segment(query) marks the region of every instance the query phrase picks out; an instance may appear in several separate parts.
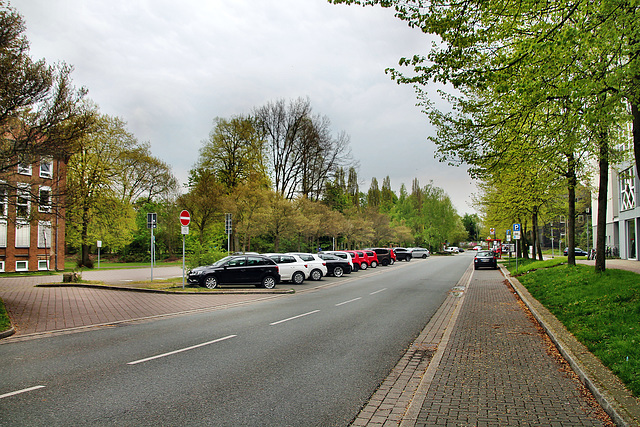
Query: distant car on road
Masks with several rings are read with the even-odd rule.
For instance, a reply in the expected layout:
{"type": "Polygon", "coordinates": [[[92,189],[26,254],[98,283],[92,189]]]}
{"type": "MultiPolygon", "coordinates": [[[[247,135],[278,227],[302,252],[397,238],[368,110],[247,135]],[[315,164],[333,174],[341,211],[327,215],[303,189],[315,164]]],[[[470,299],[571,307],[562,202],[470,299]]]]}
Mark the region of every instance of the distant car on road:
{"type": "Polygon", "coordinates": [[[207,266],[196,267],[188,272],[187,277],[187,283],[195,285],[202,286],[213,289],[221,285],[242,284],[250,284],[269,289],[273,289],[280,280],[279,268],[274,260],[262,255],[233,255],[225,257],[211,265],[207,266]]]}
{"type": "MultiPolygon", "coordinates": [[[[575,256],[588,256],[588,253],[580,248],[576,248],[578,247],[574,248],[574,252],[575,256]]],[[[564,256],[568,256],[568,248],[565,248],[564,251],[564,256]]]]}
{"type": "Polygon", "coordinates": [[[497,270],[497,256],[495,252],[486,250],[476,252],[474,259],[474,269],[478,270],[480,268],[485,267],[489,267],[497,270]]]}

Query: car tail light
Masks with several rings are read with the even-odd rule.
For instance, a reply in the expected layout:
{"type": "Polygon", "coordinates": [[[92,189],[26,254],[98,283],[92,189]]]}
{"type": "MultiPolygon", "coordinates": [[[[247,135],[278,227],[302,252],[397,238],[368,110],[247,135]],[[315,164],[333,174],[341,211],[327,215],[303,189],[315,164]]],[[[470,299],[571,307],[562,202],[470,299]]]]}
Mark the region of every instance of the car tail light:
{"type": "Polygon", "coordinates": [[[325,266],[326,266],[326,262],[323,262],[322,265],[325,266]]]}

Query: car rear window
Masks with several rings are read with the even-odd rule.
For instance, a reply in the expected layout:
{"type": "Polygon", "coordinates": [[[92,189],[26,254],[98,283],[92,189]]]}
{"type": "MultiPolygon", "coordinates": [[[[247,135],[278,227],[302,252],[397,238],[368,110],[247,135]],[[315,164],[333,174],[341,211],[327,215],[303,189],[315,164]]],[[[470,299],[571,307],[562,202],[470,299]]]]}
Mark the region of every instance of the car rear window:
{"type": "Polygon", "coordinates": [[[482,252],[478,252],[476,256],[481,257],[486,257],[493,256],[493,253],[489,251],[480,251],[482,252]]]}

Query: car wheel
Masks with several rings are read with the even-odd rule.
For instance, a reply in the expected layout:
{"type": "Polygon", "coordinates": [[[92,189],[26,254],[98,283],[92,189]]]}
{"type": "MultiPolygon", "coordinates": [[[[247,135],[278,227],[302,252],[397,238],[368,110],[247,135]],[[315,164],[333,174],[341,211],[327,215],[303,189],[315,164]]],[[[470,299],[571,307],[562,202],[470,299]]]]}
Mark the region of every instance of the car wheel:
{"type": "Polygon", "coordinates": [[[390,262],[387,260],[383,260],[382,263],[383,266],[388,266],[390,262]]]}
{"type": "Polygon", "coordinates": [[[311,272],[310,276],[313,281],[317,281],[321,280],[322,276],[322,272],[319,270],[316,269],[311,272]]]}
{"type": "Polygon", "coordinates": [[[360,267],[359,268],[359,264],[355,263],[354,262],[352,270],[353,272],[357,272],[358,271],[360,267]]]}
{"type": "Polygon", "coordinates": [[[344,272],[343,268],[339,266],[337,266],[333,269],[333,273],[334,277],[339,277],[343,276],[344,272]]]}
{"type": "Polygon", "coordinates": [[[299,284],[303,283],[305,277],[303,273],[301,272],[295,272],[292,277],[292,282],[296,284],[299,284]]]}
{"type": "Polygon", "coordinates": [[[362,262],[360,265],[360,266],[362,270],[366,270],[367,268],[367,264],[366,262],[362,262]]]}
{"type": "Polygon", "coordinates": [[[392,259],[390,262],[391,265],[394,265],[395,263],[395,259],[392,259]]]}
{"type": "Polygon", "coordinates": [[[204,284],[206,288],[211,289],[217,288],[219,284],[216,277],[214,276],[207,276],[205,279],[204,284]]]}
{"type": "Polygon", "coordinates": [[[377,263],[376,261],[372,261],[371,263],[371,267],[374,268],[376,268],[378,264],[377,263]]]}
{"type": "Polygon", "coordinates": [[[272,276],[265,276],[262,280],[262,287],[267,289],[271,289],[275,288],[276,284],[276,281],[274,277],[272,276]]]}
{"type": "Polygon", "coordinates": [[[424,253],[422,256],[422,259],[426,259],[427,257],[426,253],[425,255],[424,253]]]}
{"type": "Polygon", "coordinates": [[[413,256],[408,256],[404,259],[408,262],[411,261],[412,257],[413,256]]]}

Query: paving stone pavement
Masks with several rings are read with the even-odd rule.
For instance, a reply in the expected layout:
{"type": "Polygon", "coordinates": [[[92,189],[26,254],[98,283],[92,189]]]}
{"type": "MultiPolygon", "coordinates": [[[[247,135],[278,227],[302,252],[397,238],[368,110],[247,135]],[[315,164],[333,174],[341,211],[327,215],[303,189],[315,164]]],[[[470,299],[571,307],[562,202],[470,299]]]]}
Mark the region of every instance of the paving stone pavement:
{"type": "MultiPolygon", "coordinates": [[[[251,301],[275,297],[267,294],[182,295],[134,292],[76,287],[35,287],[41,283],[61,282],[61,276],[26,276],[28,277],[0,278],[0,295],[12,320],[16,333],[10,340],[22,339],[35,334],[48,333],[135,320],[139,320],[182,313],[223,308],[251,301]]],[[[123,284],[123,277],[133,277],[140,275],[140,280],[148,280],[149,271],[128,270],[87,272],[82,274],[88,279],[123,284]]],[[[157,277],[182,275],[180,269],[170,268],[168,269],[156,269],[157,277]]]]}
{"type": "Polygon", "coordinates": [[[576,376],[549,351],[552,345],[538,326],[527,314],[500,272],[477,270],[465,292],[465,297],[446,349],[428,389],[415,424],[417,426],[502,426],[506,425],[553,426],[598,426],[607,425],[597,417],[603,415],[598,404],[591,406],[585,396],[586,391],[576,376]]]}

